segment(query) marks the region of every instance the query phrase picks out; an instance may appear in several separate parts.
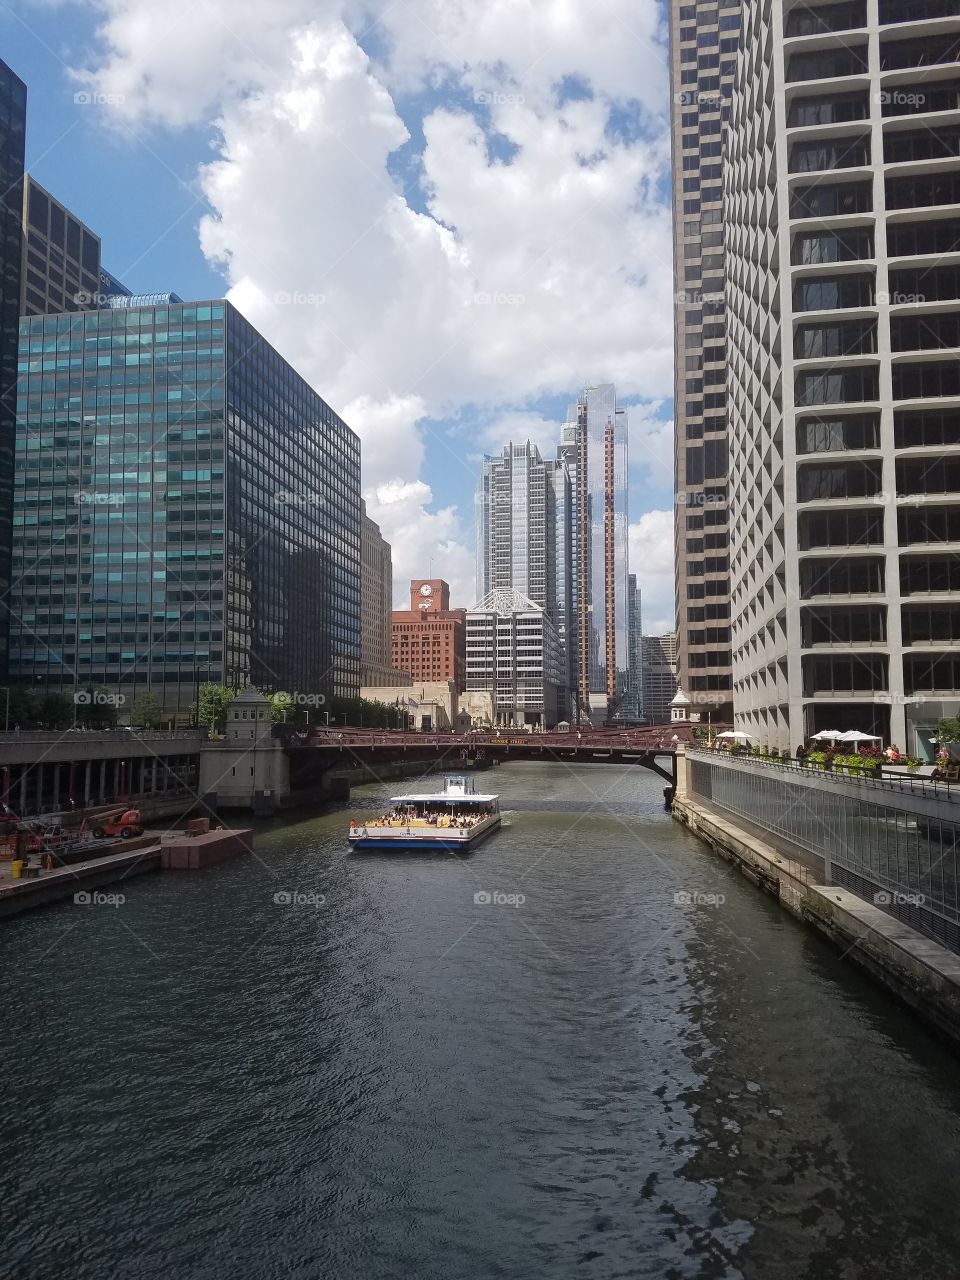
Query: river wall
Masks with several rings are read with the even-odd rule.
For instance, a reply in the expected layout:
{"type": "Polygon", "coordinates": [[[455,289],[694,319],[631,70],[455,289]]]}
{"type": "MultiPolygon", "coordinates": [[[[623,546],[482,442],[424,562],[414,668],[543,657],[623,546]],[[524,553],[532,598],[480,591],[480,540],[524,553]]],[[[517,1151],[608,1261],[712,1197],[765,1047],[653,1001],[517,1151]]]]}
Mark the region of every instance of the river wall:
{"type": "Polygon", "coordinates": [[[685,825],[715,852],[802,922],[830,940],[847,959],[872,976],[955,1048],[960,1049],[960,957],[843,887],[819,883],[814,871],[771,841],[745,829],[732,819],[684,792],[682,761],[678,761],[678,786],[672,809],[674,818],[685,825]]]}

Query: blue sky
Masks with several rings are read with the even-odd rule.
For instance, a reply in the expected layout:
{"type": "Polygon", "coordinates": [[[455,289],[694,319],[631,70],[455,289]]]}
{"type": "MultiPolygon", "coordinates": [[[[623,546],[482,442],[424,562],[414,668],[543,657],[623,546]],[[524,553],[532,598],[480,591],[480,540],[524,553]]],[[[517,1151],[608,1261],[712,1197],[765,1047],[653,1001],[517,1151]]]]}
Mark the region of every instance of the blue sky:
{"type": "Polygon", "coordinates": [[[656,8],[612,3],[617,26],[552,30],[555,5],[535,0],[531,33],[476,0],[459,0],[459,15],[420,0],[423,35],[391,24],[390,6],[369,5],[365,22],[332,1],[272,0],[245,30],[227,0],[214,0],[200,12],[183,1],[111,0],[21,2],[0,11],[3,57],[28,85],[28,170],[102,237],[104,264],[137,293],[172,289],[185,298],[220,296],[232,287],[234,300],[363,436],[368,500],[397,547],[401,580],[434,545],[464,594],[472,542],[472,495],[477,457],[526,429],[545,447],[581,385],[613,380],[632,412],[630,515],[638,545],[632,570],[659,576],[645,588],[667,622],[665,516],[672,508],[669,251],[662,50],[656,8]],[[271,288],[322,295],[325,306],[299,316],[277,309],[271,288]],[[181,66],[168,28],[190,13],[191,67],[181,66]],[[462,289],[495,305],[469,311],[476,333],[462,333],[462,289]],[[375,227],[356,250],[349,222],[355,208],[357,225],[375,227]],[[312,200],[299,189],[306,174],[317,183],[312,200]],[[621,51],[625,31],[636,37],[636,49],[621,51]],[[314,46],[303,36],[304,22],[317,28],[314,46]],[[526,38],[534,57],[519,59],[526,38]]]}

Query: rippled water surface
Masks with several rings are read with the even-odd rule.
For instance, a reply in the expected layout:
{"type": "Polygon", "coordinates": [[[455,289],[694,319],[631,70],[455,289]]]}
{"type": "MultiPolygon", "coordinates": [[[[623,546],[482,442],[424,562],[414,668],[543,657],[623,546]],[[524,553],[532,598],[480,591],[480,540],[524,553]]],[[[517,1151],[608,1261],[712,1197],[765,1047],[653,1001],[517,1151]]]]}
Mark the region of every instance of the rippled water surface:
{"type": "Polygon", "coordinates": [[[157,874],[125,882],[121,907],[54,906],[0,924],[5,978],[0,1027],[7,1065],[0,1162],[5,1176],[3,1278],[410,1278],[418,1280],[735,1277],[787,1280],[946,1280],[960,1273],[958,1064],[911,1019],[749,884],[739,880],[663,812],[660,780],[637,769],[512,765],[484,775],[510,812],[509,825],[470,856],[348,854],[343,836],[348,817],[375,813],[390,788],[357,790],[349,809],[260,828],[256,856],[199,874],[157,874]]]}

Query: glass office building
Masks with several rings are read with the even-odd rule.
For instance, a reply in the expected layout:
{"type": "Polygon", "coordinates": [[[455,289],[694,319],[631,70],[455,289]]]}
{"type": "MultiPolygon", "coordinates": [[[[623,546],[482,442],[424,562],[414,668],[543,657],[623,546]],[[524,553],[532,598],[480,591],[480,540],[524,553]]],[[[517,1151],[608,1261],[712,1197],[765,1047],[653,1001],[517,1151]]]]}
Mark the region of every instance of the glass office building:
{"type": "Polygon", "coordinates": [[[15,507],[16,550],[10,674],[19,681],[50,689],[99,686],[122,695],[122,711],[147,689],[158,696],[166,713],[186,717],[200,681],[350,697],[358,692],[360,619],[360,449],[358,437],[228,302],[216,301],[23,318],[21,332],[15,507]]]}
{"type": "Polygon", "coordinates": [[[22,219],[26,109],[26,87],[4,62],[0,61],[0,603],[0,677],[6,670],[8,638],[8,593],[11,580],[11,555],[19,309],[20,305],[22,253],[22,219]]]}
{"type": "Polygon", "coordinates": [[[568,412],[561,454],[571,471],[573,500],[576,512],[575,549],[576,580],[573,591],[573,608],[579,633],[579,666],[577,682],[581,710],[600,717],[616,718],[629,687],[628,519],[627,504],[628,426],[626,410],[617,406],[614,384],[602,384],[587,387],[568,412]]]}

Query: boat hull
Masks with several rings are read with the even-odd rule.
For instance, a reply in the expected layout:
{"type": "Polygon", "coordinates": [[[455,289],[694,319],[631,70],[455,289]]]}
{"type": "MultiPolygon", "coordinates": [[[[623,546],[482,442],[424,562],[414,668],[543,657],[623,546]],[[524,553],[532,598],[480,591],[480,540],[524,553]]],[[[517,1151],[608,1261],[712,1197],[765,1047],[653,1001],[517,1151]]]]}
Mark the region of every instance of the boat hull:
{"type": "Polygon", "coordinates": [[[348,840],[354,850],[376,849],[397,852],[408,850],[420,851],[429,850],[454,852],[468,850],[476,846],[500,827],[501,821],[499,815],[495,819],[461,837],[447,832],[412,831],[408,835],[405,829],[360,829],[357,833],[349,833],[348,840]]]}

